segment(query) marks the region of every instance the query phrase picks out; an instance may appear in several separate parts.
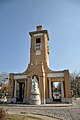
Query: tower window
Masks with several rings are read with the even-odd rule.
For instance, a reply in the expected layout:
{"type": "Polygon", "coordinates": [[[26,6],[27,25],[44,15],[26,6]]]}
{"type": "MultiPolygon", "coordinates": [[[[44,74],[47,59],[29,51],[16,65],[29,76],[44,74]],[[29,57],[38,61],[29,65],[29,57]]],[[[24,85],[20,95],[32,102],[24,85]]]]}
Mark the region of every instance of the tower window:
{"type": "Polygon", "coordinates": [[[41,39],[40,38],[36,38],[36,43],[41,43],[41,39]]]}

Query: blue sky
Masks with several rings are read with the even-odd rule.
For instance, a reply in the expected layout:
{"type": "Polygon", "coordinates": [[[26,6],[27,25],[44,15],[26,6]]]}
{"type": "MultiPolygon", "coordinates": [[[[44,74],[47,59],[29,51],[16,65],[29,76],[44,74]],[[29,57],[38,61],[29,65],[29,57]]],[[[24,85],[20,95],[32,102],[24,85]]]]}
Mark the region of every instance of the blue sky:
{"type": "Polygon", "coordinates": [[[50,68],[53,70],[60,70],[69,69],[71,73],[75,70],[79,71],[80,69],[80,0],[0,0],[0,73],[3,72],[8,72],[6,73],[15,72],[20,72],[20,73],[26,70],[29,63],[30,56],[29,51],[30,53],[30,39],[29,32],[32,31],[36,30],[36,26],[40,24],[43,25],[43,28],[48,30],[50,41],[49,39],[50,53],[50,68]]]}

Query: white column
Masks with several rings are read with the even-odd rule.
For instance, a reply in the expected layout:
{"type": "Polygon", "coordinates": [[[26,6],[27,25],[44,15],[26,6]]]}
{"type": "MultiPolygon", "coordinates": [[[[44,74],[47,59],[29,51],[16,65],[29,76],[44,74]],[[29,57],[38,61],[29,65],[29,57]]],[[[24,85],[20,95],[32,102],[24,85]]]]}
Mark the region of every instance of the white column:
{"type": "Polygon", "coordinates": [[[24,98],[26,98],[26,78],[25,80],[25,89],[24,94],[24,98]]]}
{"type": "Polygon", "coordinates": [[[64,98],[64,89],[63,84],[63,80],[61,80],[61,90],[62,98],[64,98]]]}
{"type": "Polygon", "coordinates": [[[15,81],[14,92],[14,96],[16,99],[16,87],[17,83],[15,79],[15,81]]]}
{"type": "Polygon", "coordinates": [[[49,98],[52,98],[52,94],[51,87],[51,81],[49,77],[49,98]]]}

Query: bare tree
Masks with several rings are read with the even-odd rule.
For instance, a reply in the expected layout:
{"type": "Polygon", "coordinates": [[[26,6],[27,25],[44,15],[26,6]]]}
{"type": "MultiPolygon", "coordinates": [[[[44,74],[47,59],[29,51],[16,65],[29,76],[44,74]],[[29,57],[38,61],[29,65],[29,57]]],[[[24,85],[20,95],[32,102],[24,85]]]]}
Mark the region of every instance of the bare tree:
{"type": "Polygon", "coordinates": [[[6,94],[6,87],[7,89],[9,79],[7,78],[9,78],[7,73],[0,73],[0,98],[6,94]]]}
{"type": "Polygon", "coordinates": [[[76,97],[80,97],[80,71],[78,72],[75,71],[74,73],[70,74],[71,85],[71,89],[73,93],[72,92],[73,97],[75,94],[76,97]]]}
{"type": "Polygon", "coordinates": [[[4,73],[0,73],[0,83],[4,83],[8,82],[8,74],[3,72],[4,73]]]}

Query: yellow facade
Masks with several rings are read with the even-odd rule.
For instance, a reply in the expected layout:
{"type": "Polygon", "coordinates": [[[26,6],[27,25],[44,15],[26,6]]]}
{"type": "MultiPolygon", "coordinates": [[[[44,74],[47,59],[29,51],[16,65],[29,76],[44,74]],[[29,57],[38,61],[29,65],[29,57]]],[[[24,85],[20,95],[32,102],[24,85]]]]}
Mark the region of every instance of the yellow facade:
{"type": "Polygon", "coordinates": [[[43,29],[41,25],[39,26],[37,26],[37,30],[29,33],[31,37],[30,57],[30,62],[27,69],[21,74],[10,73],[9,78],[9,91],[11,96],[10,97],[8,101],[16,103],[17,101],[21,101],[25,103],[29,104],[30,97],[31,93],[31,84],[33,76],[37,76],[36,77],[38,81],[38,84],[40,92],[40,96],[41,102],[42,104],[49,103],[53,103],[53,99],[51,93],[52,92],[51,87],[51,82],[61,82],[62,84],[62,94],[64,94],[62,98],[61,97],[61,102],[70,102],[71,98],[71,90],[69,76],[69,72],[68,70],[58,71],[53,71],[49,69],[49,47],[48,42],[49,40],[48,31],[43,29]],[[18,99],[17,97],[18,95],[18,99]]]}

